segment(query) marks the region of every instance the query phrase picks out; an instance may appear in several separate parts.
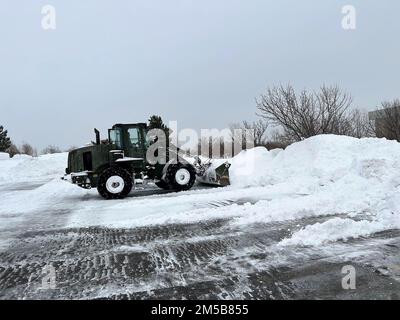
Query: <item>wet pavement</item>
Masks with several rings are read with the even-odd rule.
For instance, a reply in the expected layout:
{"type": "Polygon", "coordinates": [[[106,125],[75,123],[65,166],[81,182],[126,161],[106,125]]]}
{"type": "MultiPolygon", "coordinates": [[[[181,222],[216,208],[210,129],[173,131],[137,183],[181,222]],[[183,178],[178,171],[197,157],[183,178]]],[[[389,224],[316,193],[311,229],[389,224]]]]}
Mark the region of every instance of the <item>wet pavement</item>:
{"type": "MultiPolygon", "coordinates": [[[[293,232],[307,225],[325,221],[329,218],[324,216],[279,222],[241,226],[230,223],[231,219],[217,219],[193,223],[160,225],[135,228],[123,228],[115,229],[100,227],[78,228],[60,228],[61,222],[69,216],[72,210],[49,210],[36,213],[29,218],[32,228],[21,228],[8,247],[0,251],[0,299],[400,299],[400,230],[391,230],[352,240],[332,242],[318,247],[298,246],[294,247],[280,246],[279,242],[293,232]],[[342,268],[349,265],[354,267],[356,288],[347,290],[342,287],[342,281],[346,274],[342,273],[342,268]]],[[[143,189],[136,197],[156,194],[162,197],[165,191],[153,189],[143,189]]],[[[229,205],[233,201],[209,202],[210,207],[229,205]]],[[[243,199],[239,202],[258,201],[254,199],[243,199]]]]}

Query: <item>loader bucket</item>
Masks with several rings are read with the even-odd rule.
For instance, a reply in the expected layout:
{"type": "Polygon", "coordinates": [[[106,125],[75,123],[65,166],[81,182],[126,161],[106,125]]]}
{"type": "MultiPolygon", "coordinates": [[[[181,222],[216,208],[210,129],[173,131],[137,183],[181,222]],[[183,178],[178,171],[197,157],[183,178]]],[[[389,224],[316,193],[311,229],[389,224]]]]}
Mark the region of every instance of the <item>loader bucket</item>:
{"type": "Polygon", "coordinates": [[[231,165],[230,163],[226,162],[216,167],[212,167],[212,166],[207,169],[203,175],[197,177],[197,181],[203,184],[206,184],[220,186],[226,186],[230,184],[229,175],[229,169],[231,165]]]}

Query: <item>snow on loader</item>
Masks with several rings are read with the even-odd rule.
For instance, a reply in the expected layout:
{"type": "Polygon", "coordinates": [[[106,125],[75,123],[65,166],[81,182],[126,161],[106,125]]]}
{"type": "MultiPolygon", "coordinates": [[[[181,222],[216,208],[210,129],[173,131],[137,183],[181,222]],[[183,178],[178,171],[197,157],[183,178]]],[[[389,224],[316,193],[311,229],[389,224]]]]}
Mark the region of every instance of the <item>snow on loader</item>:
{"type": "Polygon", "coordinates": [[[146,158],[147,149],[152,145],[147,139],[147,126],[144,122],[134,124],[115,124],[108,132],[108,140],[101,142],[99,130],[95,129],[96,141],[90,145],[70,151],[68,157],[68,165],[64,179],[85,189],[96,188],[101,196],[106,199],[120,199],[126,197],[131,191],[136,179],[146,180],[153,180],[157,186],[163,189],[179,191],[188,190],[192,187],[196,179],[201,183],[223,186],[229,185],[229,163],[224,163],[214,169],[212,160],[202,162],[200,158],[196,157],[194,163],[189,162],[170,150],[166,150],[166,163],[150,164],[146,158]]]}

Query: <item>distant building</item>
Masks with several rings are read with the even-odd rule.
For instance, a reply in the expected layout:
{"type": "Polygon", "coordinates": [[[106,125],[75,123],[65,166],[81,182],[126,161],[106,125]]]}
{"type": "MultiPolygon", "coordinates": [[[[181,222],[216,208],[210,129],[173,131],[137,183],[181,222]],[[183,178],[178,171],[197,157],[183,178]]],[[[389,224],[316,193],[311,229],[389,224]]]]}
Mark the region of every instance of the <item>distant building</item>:
{"type": "Polygon", "coordinates": [[[400,106],[395,106],[397,107],[388,108],[375,111],[369,113],[369,120],[374,121],[375,125],[376,135],[379,138],[383,138],[394,139],[398,140],[399,135],[400,131],[400,106]]]}

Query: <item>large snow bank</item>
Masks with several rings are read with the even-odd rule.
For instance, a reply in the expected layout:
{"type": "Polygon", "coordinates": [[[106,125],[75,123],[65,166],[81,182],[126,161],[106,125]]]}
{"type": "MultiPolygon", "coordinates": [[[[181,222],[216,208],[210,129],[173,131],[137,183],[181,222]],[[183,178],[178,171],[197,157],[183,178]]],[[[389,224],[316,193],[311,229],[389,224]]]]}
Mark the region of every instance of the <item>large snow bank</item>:
{"type": "Polygon", "coordinates": [[[355,237],[393,228],[400,228],[400,205],[398,205],[400,186],[400,143],[383,139],[358,139],[342,136],[325,135],[314,137],[290,146],[285,150],[270,152],[262,148],[257,148],[243,152],[233,158],[230,173],[232,186],[236,187],[265,186],[267,191],[279,188],[283,190],[295,190],[300,197],[293,197],[256,204],[247,209],[245,214],[235,222],[239,224],[286,219],[294,219],[312,215],[329,215],[346,214],[348,218],[335,218],[321,224],[311,225],[295,233],[291,239],[284,240],[282,244],[291,245],[296,243],[305,245],[320,244],[326,241],[355,237]]]}
{"type": "Polygon", "coordinates": [[[0,160],[8,160],[10,158],[9,154],[4,152],[0,152],[0,160]]]}
{"type": "Polygon", "coordinates": [[[279,150],[268,151],[264,148],[255,148],[247,151],[243,151],[237,156],[232,159],[232,165],[230,171],[232,185],[239,186],[267,185],[301,179],[305,184],[316,183],[322,186],[350,176],[365,179],[369,181],[386,181],[398,177],[397,172],[400,165],[400,143],[383,139],[357,139],[344,136],[321,135],[293,144],[283,151],[279,150]]]}
{"type": "Polygon", "coordinates": [[[25,155],[16,155],[12,158],[0,162],[0,184],[3,183],[28,181],[37,180],[48,180],[56,177],[60,177],[64,174],[65,168],[67,165],[67,153],[61,153],[55,154],[42,155],[38,157],[33,157],[25,155]]]}

